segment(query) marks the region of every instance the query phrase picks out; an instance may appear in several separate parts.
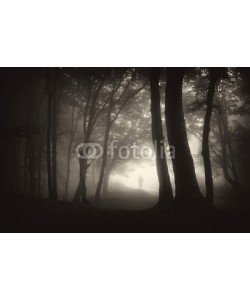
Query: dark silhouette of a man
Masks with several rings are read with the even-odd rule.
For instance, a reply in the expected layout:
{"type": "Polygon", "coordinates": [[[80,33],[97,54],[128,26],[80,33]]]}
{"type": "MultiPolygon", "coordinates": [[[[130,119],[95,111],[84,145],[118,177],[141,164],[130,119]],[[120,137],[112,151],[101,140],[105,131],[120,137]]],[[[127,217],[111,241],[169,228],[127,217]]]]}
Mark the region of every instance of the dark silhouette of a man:
{"type": "Polygon", "coordinates": [[[142,175],[140,175],[138,179],[139,187],[140,191],[142,189],[143,179],[142,175]]]}

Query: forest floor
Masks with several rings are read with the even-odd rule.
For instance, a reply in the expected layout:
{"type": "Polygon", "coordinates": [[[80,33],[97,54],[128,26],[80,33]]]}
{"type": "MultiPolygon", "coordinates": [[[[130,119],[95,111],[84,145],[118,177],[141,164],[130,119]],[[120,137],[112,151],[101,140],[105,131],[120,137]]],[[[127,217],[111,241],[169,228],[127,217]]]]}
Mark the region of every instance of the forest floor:
{"type": "Polygon", "coordinates": [[[125,195],[128,200],[127,203],[128,209],[121,209],[118,204],[115,208],[115,203],[118,202],[115,195],[104,200],[100,208],[62,201],[53,201],[42,198],[32,198],[21,196],[5,196],[5,199],[1,199],[3,204],[1,209],[0,228],[0,232],[250,232],[250,217],[248,203],[242,197],[235,199],[231,197],[226,199],[229,204],[229,208],[220,208],[213,210],[207,210],[192,212],[183,212],[170,209],[165,212],[160,212],[152,206],[152,199],[142,193],[138,192],[134,195],[130,194],[125,195]],[[140,198],[144,198],[145,210],[128,210],[132,208],[136,209],[136,204],[140,198]],[[235,202],[240,203],[241,210],[231,203],[235,202]]]}

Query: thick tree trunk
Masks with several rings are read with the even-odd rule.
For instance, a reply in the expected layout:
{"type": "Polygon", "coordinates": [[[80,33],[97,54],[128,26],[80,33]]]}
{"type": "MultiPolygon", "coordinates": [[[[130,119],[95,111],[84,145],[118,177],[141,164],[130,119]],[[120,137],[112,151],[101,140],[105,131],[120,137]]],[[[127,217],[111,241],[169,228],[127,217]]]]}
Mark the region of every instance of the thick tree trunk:
{"type": "Polygon", "coordinates": [[[111,115],[111,111],[109,111],[107,115],[107,120],[105,132],[104,138],[103,155],[101,167],[99,179],[96,190],[95,196],[95,200],[98,201],[99,201],[104,177],[105,170],[107,163],[107,155],[108,143],[111,126],[111,119],[110,121],[111,115]]]}
{"type": "Polygon", "coordinates": [[[166,158],[163,133],[161,115],[161,108],[159,86],[159,82],[160,70],[157,68],[152,68],[150,77],[151,97],[151,105],[152,127],[152,138],[153,144],[155,148],[156,158],[156,164],[159,183],[159,197],[158,206],[162,207],[166,206],[173,198],[172,186],[171,185],[166,158]]]}
{"type": "Polygon", "coordinates": [[[201,153],[203,157],[205,175],[206,193],[206,198],[209,204],[213,205],[214,192],[213,183],[212,170],[210,156],[209,144],[210,124],[212,115],[213,107],[213,103],[215,92],[217,79],[212,70],[210,70],[210,80],[208,89],[207,100],[206,102],[207,106],[204,122],[203,132],[202,147],[202,151],[201,153]]]}
{"type": "Polygon", "coordinates": [[[165,100],[165,111],[167,130],[169,144],[175,148],[175,157],[172,157],[173,168],[175,177],[176,200],[180,201],[184,206],[189,207],[199,203],[197,202],[203,198],[198,185],[192,156],[189,147],[184,116],[182,101],[182,86],[185,69],[183,68],[167,68],[167,76],[165,100]]]}

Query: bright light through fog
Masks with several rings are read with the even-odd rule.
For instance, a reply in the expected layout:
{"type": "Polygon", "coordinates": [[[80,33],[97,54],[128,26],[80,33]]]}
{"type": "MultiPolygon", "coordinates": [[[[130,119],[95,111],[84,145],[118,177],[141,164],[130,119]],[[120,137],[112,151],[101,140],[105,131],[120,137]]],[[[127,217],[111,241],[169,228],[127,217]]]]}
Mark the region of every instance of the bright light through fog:
{"type": "Polygon", "coordinates": [[[122,175],[115,174],[111,176],[111,181],[114,185],[120,185],[128,187],[134,189],[139,189],[139,186],[138,179],[141,174],[143,178],[142,190],[143,190],[150,193],[157,193],[158,189],[158,184],[157,177],[156,168],[154,164],[145,162],[139,165],[136,165],[130,164],[129,169],[131,170],[127,171],[126,176],[122,175]]]}

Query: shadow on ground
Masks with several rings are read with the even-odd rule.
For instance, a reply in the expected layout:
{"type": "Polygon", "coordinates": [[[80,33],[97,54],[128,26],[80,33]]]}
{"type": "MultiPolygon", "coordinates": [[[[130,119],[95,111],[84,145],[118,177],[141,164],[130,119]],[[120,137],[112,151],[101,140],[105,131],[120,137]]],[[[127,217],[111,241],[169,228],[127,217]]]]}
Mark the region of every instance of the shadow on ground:
{"type": "Polygon", "coordinates": [[[122,196],[112,193],[106,198],[103,201],[99,208],[88,205],[77,204],[70,202],[56,201],[40,198],[30,198],[23,196],[6,195],[1,197],[2,205],[1,209],[0,228],[0,232],[250,232],[250,222],[248,201],[238,194],[237,203],[244,203],[244,209],[235,211],[221,209],[187,212],[183,212],[172,209],[163,212],[158,210],[153,206],[155,202],[155,198],[147,193],[140,191],[131,191],[122,196]],[[135,208],[135,212],[130,210],[135,208]]]}

